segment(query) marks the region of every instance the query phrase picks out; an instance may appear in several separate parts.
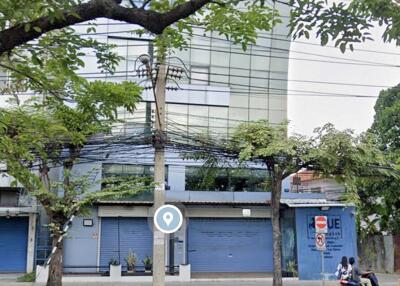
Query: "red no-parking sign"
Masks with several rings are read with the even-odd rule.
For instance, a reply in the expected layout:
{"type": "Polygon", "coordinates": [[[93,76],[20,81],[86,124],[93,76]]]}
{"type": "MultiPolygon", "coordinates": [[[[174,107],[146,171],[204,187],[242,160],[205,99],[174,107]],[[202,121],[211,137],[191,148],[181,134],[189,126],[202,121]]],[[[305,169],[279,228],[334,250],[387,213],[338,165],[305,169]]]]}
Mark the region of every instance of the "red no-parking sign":
{"type": "Polygon", "coordinates": [[[327,216],[316,216],[315,219],[315,225],[316,233],[321,233],[325,234],[328,233],[328,225],[327,216]]]}

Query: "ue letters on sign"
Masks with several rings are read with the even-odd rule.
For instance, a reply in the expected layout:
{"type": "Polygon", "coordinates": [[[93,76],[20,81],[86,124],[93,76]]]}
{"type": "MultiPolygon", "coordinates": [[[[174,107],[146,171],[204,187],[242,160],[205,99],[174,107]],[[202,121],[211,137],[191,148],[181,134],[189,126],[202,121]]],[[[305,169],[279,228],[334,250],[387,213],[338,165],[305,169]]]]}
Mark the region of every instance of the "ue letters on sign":
{"type": "Polygon", "coordinates": [[[319,233],[318,232],[315,236],[315,241],[317,250],[321,251],[325,251],[326,249],[326,241],[325,234],[319,233]]]}

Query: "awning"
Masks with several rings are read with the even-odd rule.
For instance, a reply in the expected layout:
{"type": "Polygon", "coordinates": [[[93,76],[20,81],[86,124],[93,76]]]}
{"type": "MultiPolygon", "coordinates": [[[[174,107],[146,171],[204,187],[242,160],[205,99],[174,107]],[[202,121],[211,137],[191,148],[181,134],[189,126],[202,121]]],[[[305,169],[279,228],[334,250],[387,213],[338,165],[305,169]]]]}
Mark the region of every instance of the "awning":
{"type": "Polygon", "coordinates": [[[335,201],[329,201],[325,199],[281,199],[281,203],[286,205],[290,207],[348,207],[353,206],[353,205],[335,201]]]}

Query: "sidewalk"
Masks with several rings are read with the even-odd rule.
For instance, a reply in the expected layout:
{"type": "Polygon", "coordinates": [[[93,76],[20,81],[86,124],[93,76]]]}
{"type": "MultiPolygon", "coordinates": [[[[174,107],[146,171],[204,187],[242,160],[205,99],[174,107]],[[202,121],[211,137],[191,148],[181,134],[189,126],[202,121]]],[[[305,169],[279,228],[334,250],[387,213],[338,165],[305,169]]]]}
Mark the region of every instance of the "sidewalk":
{"type": "MultiPolygon", "coordinates": [[[[253,279],[249,278],[244,278],[226,279],[220,278],[222,279],[194,279],[189,282],[167,282],[166,286],[246,286],[272,286],[272,278],[257,278],[253,279]]],[[[142,283],[129,281],[113,282],[107,281],[105,276],[105,280],[100,282],[99,281],[93,282],[83,280],[84,277],[79,277],[79,279],[72,279],[75,277],[69,277],[62,285],[71,286],[93,286],[97,285],[112,286],[151,286],[151,283],[147,282],[142,283]]],[[[15,282],[18,275],[13,274],[11,275],[0,275],[0,286],[41,286],[46,284],[38,283],[19,283],[15,282]]],[[[400,275],[378,274],[379,281],[381,286],[398,286],[397,282],[400,278],[400,275]]],[[[318,286],[322,285],[322,281],[301,281],[291,278],[285,278],[283,285],[286,286],[318,286]]],[[[326,281],[325,286],[333,286],[338,285],[337,281],[326,281]]]]}

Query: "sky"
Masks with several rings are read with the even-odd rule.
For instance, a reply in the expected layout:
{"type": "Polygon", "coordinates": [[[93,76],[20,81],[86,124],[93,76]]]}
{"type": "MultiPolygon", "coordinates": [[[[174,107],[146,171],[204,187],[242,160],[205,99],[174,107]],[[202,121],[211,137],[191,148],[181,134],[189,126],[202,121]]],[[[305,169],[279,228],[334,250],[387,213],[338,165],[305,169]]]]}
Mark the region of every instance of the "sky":
{"type": "Polygon", "coordinates": [[[309,40],[305,39],[292,42],[291,47],[289,64],[288,101],[288,117],[290,121],[290,132],[306,135],[311,135],[314,129],[329,122],[334,124],[339,130],[349,128],[358,133],[365,131],[370,127],[373,121],[375,101],[379,91],[396,85],[400,83],[400,48],[392,44],[384,43],[381,39],[382,29],[376,28],[372,32],[374,41],[357,44],[353,53],[349,50],[343,55],[338,48],[334,48],[332,42],[328,43],[328,47],[321,47],[318,39],[313,38],[309,40]],[[354,95],[369,96],[373,98],[354,97],[354,95]],[[303,81],[314,81],[318,83],[305,82],[303,81]],[[332,93],[341,95],[334,97],[332,93]],[[331,82],[329,84],[317,82],[331,82]]]}

